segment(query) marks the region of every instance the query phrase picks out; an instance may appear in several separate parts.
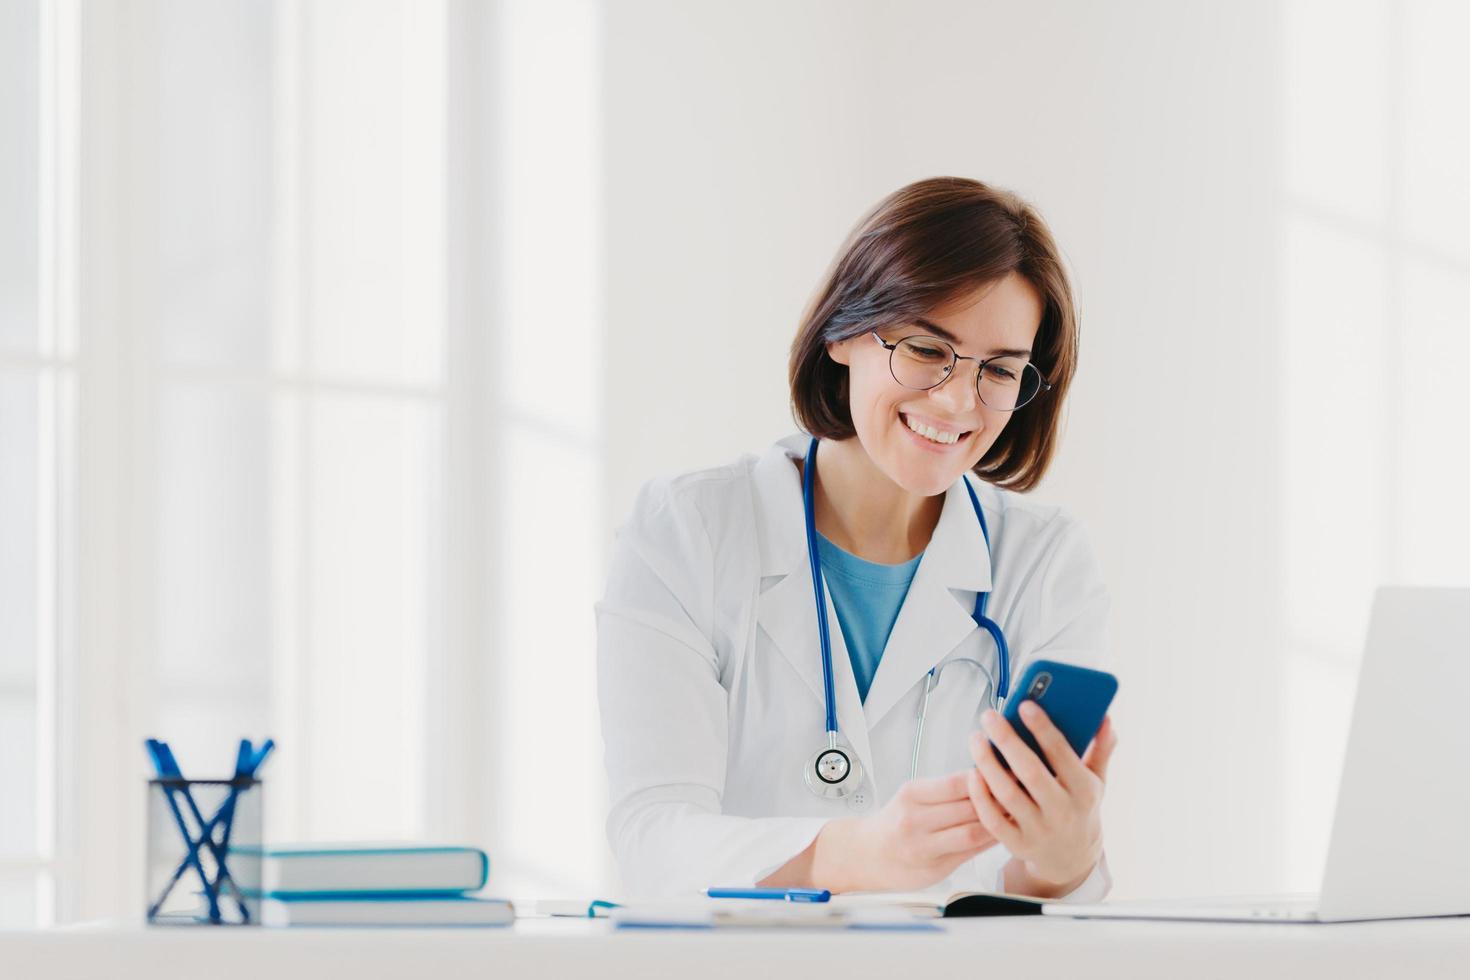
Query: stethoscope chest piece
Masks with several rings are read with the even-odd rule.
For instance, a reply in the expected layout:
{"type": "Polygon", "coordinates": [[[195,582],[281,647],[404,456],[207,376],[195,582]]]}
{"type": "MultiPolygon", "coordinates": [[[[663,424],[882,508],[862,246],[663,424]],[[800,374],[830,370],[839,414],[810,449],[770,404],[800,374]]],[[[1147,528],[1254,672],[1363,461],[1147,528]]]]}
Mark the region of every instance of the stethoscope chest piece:
{"type": "Polygon", "coordinates": [[[823,746],[812,755],[804,769],[805,780],[809,789],[819,797],[830,799],[843,799],[855,792],[862,784],[862,765],[848,746],[823,746]]]}

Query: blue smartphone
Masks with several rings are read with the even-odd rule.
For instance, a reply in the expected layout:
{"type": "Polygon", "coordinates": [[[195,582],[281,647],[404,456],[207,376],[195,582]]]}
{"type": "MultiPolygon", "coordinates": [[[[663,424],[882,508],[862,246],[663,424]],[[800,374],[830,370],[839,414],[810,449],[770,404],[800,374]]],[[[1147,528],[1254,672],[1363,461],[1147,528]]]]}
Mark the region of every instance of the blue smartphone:
{"type": "MultiPolygon", "coordinates": [[[[1106,714],[1118,686],[1117,678],[1109,673],[1055,661],[1037,660],[1029,664],[1020,681],[1006,702],[1003,715],[1024,741],[1039,756],[1053,776],[1056,771],[1018,714],[1023,701],[1034,700],[1047,714],[1052,723],[1060,730],[1079,757],[1083,755],[1106,714]]],[[[1003,766],[1009,770],[1006,760],[991,742],[991,748],[1003,766]]]]}

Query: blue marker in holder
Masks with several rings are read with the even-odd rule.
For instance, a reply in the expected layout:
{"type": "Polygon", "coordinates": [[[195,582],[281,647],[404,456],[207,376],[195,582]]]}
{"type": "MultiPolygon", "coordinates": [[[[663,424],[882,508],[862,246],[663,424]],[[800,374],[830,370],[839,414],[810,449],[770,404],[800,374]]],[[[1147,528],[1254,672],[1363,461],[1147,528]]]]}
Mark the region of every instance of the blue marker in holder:
{"type": "Polygon", "coordinates": [[[250,924],[258,921],[256,900],[246,896],[259,886],[259,857],[236,856],[233,865],[230,858],[232,837],[259,846],[261,834],[260,782],[256,774],[274,747],[272,739],[256,749],[248,739],[240,741],[234,775],[229,779],[186,779],[170,747],[159,739],[148,739],[144,744],[158,777],[149,782],[149,902],[147,918],[150,923],[250,924]],[[179,885],[197,881],[197,892],[179,885]]]}

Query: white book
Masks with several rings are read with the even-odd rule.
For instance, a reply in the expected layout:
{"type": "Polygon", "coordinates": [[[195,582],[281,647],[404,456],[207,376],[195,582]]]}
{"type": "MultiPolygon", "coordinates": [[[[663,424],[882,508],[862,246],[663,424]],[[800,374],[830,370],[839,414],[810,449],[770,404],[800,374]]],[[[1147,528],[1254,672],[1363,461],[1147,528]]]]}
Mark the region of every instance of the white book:
{"type": "Polygon", "coordinates": [[[296,843],[230,849],[242,859],[231,864],[238,882],[248,893],[276,898],[291,898],[300,896],[366,893],[424,894],[465,893],[483,888],[488,880],[489,860],[484,851],[470,847],[394,843],[360,842],[356,843],[296,843]]]}
{"type": "Polygon", "coordinates": [[[376,927],[408,926],[431,927],[498,926],[512,923],[515,917],[514,906],[509,900],[466,896],[408,898],[355,898],[267,899],[262,902],[261,921],[265,926],[353,926],[376,927]]]}
{"type": "Polygon", "coordinates": [[[840,906],[827,902],[792,902],[757,899],[695,899],[641,902],[613,907],[610,917],[617,929],[718,928],[768,928],[938,931],[941,927],[899,907],[868,907],[840,906]]]}

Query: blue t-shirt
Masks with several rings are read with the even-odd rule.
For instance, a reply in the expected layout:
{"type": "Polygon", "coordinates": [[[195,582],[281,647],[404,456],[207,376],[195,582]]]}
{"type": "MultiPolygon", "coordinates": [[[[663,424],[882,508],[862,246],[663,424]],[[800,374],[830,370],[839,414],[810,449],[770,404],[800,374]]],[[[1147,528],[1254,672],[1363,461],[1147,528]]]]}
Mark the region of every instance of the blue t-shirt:
{"type": "Polygon", "coordinates": [[[825,579],[845,641],[861,698],[865,700],[889,636],[923,553],[906,562],[893,565],[871,562],[845,551],[818,532],[818,549],[825,579]]]}

